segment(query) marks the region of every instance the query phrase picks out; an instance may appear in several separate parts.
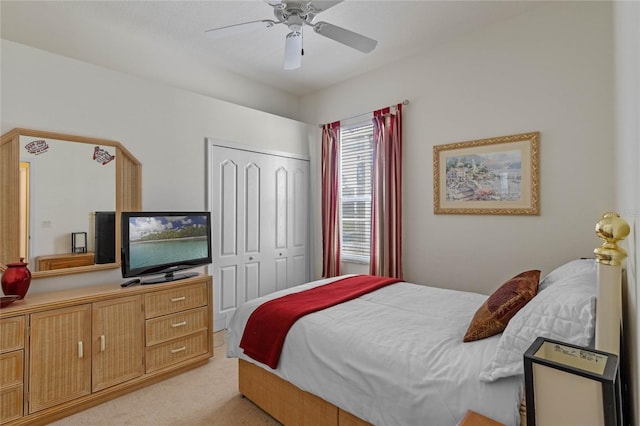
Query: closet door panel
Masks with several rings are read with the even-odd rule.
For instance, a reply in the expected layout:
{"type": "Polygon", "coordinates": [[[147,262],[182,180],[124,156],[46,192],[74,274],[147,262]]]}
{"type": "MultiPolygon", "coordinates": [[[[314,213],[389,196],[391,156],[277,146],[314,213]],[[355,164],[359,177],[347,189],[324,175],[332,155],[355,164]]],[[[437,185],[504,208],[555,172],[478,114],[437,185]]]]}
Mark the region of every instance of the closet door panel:
{"type": "Polygon", "coordinates": [[[218,224],[220,237],[218,240],[220,246],[219,251],[219,257],[222,258],[226,256],[235,256],[237,252],[238,213],[237,209],[238,205],[238,187],[237,166],[233,161],[225,160],[220,165],[220,200],[219,204],[220,210],[220,220],[218,224]]]}
{"type": "Polygon", "coordinates": [[[296,165],[293,181],[293,191],[292,204],[293,208],[292,217],[293,222],[292,227],[293,231],[292,235],[293,239],[292,244],[293,247],[305,247],[307,243],[307,231],[309,222],[308,213],[308,189],[309,177],[307,172],[300,167],[300,165],[296,165]]]}
{"type": "Polygon", "coordinates": [[[297,256],[293,256],[291,260],[291,272],[290,274],[291,280],[294,284],[292,285],[297,285],[308,281],[307,276],[307,257],[302,255],[297,256]]]}
{"type": "Polygon", "coordinates": [[[246,299],[249,300],[256,298],[260,296],[260,264],[256,262],[257,263],[251,263],[245,264],[245,289],[246,299]]]}
{"type": "Polygon", "coordinates": [[[245,220],[244,227],[245,225],[245,254],[258,254],[260,251],[260,235],[261,231],[260,216],[261,209],[260,202],[260,169],[255,163],[251,162],[245,168],[245,187],[244,191],[246,199],[244,204],[245,208],[244,216],[245,220]]]}
{"type": "Polygon", "coordinates": [[[230,265],[228,266],[220,267],[219,272],[216,276],[218,279],[217,288],[218,290],[216,306],[219,306],[219,311],[222,312],[233,310],[237,307],[237,301],[238,299],[236,290],[238,286],[237,274],[236,269],[237,269],[236,265],[230,265]]]}
{"type": "Polygon", "coordinates": [[[275,171],[275,204],[276,210],[275,215],[276,219],[275,228],[275,249],[287,249],[288,219],[288,205],[289,201],[288,186],[288,170],[282,166],[275,171]]]}
{"type": "Polygon", "coordinates": [[[288,271],[287,258],[280,258],[275,260],[276,278],[275,283],[276,281],[276,290],[281,290],[287,288],[288,276],[288,271]]]}

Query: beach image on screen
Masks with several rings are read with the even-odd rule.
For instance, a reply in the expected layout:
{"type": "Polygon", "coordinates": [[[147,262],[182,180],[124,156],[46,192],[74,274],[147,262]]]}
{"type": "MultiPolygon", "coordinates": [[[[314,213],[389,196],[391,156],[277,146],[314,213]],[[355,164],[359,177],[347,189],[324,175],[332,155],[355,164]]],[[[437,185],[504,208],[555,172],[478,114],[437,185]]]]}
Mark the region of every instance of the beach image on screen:
{"type": "Polygon", "coordinates": [[[149,266],[206,258],[208,254],[207,232],[208,232],[206,216],[157,216],[153,217],[129,217],[130,265],[132,269],[149,266]]]}

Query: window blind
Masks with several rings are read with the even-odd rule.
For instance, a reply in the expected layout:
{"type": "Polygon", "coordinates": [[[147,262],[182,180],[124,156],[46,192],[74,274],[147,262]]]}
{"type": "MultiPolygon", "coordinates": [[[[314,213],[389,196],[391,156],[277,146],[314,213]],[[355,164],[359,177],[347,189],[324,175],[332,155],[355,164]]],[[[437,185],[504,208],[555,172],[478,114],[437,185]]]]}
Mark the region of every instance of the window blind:
{"type": "Polygon", "coordinates": [[[371,208],[372,186],[373,144],[373,124],[369,121],[341,128],[340,139],[341,215],[341,251],[343,260],[368,262],[371,244],[371,208]]]}

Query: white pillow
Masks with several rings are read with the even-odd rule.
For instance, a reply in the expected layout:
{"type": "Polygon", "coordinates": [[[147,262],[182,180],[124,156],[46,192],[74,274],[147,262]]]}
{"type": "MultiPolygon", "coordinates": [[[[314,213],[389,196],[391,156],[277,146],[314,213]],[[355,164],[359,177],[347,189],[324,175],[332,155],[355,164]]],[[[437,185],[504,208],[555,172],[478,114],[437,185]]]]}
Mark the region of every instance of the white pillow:
{"type": "Polygon", "coordinates": [[[483,368],[479,376],[480,380],[489,382],[506,377],[523,374],[523,355],[538,336],[545,337],[580,346],[592,346],[595,332],[595,311],[597,294],[596,271],[595,269],[576,274],[555,283],[544,291],[539,293],[512,318],[503,332],[493,357],[483,368]]]}
{"type": "Polygon", "coordinates": [[[596,264],[595,259],[575,259],[577,260],[570,261],[560,266],[553,270],[544,277],[539,284],[538,289],[538,293],[551,285],[564,279],[581,273],[596,272],[596,264]]]}

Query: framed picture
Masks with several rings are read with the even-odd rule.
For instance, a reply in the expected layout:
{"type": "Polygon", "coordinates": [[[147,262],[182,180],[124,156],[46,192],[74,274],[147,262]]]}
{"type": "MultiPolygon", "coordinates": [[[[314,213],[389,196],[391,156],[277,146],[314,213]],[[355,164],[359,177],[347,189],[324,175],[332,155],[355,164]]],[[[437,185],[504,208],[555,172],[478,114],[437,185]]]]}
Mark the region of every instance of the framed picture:
{"type": "Polygon", "coordinates": [[[433,146],[434,214],[517,215],[539,215],[539,132],[527,133],[433,146]]]}

